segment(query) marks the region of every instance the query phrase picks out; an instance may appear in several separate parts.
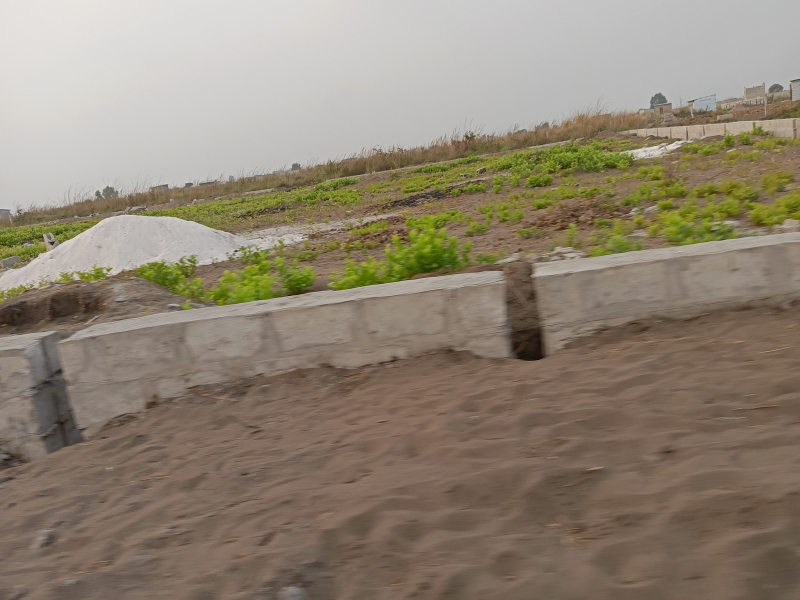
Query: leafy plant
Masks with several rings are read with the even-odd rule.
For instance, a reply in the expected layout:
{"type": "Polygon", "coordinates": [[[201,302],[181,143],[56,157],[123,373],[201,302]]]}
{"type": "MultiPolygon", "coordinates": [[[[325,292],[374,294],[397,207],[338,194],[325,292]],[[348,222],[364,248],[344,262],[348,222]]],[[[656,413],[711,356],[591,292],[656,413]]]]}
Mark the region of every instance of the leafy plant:
{"type": "Polygon", "coordinates": [[[344,178],[326,182],[320,183],[314,186],[314,189],[318,191],[334,191],[347,186],[352,185],[358,182],[360,180],[357,178],[344,178]]]}
{"type": "Polygon", "coordinates": [[[515,231],[516,234],[524,239],[543,237],[547,232],[540,229],[534,226],[527,228],[522,228],[515,231]]]}
{"type": "Polygon", "coordinates": [[[358,237],[377,233],[388,230],[389,226],[389,222],[384,220],[374,222],[362,227],[353,228],[348,232],[351,237],[358,237]]]}
{"type": "Polygon", "coordinates": [[[767,205],[763,204],[759,204],[753,205],[749,215],[750,219],[756,224],[765,225],[770,227],[781,224],[788,218],[800,220],[800,192],[796,191],[775,200],[772,204],[767,205]]]}
{"type": "Polygon", "coordinates": [[[386,283],[408,279],[417,274],[441,270],[449,271],[456,270],[469,264],[470,243],[461,248],[457,238],[448,236],[445,228],[438,229],[426,225],[419,229],[413,227],[409,232],[408,242],[403,242],[399,236],[393,236],[392,242],[385,249],[385,261],[378,262],[372,256],[365,262],[358,264],[353,261],[348,261],[343,272],[333,274],[329,287],[338,290],[380,283],[386,283]]]}
{"type": "Polygon", "coordinates": [[[298,266],[298,260],[295,260],[291,263],[284,258],[276,258],[274,263],[279,275],[281,286],[281,296],[284,292],[293,295],[302,293],[312,285],[316,278],[316,274],[312,267],[308,266],[301,270],[298,266]]]}
{"type": "Polygon", "coordinates": [[[761,176],[763,189],[769,194],[773,194],[784,191],[788,185],[794,181],[794,174],[791,172],[782,170],[765,174],[761,176]]]}
{"type": "Polygon", "coordinates": [[[751,145],[752,143],[751,135],[750,134],[746,132],[742,132],[739,136],[739,142],[743,145],[751,145]]]}
{"type": "Polygon", "coordinates": [[[496,195],[502,192],[504,182],[504,178],[501,176],[496,176],[493,180],[493,190],[496,195]]]}
{"type": "Polygon", "coordinates": [[[474,220],[471,220],[468,228],[463,235],[470,237],[481,234],[485,233],[490,230],[491,222],[491,218],[487,216],[485,224],[481,224],[474,220]]]}
{"type": "Polygon", "coordinates": [[[527,187],[545,187],[553,183],[553,176],[546,174],[539,174],[537,175],[532,175],[527,178],[526,183],[527,187]]]}
{"type": "Polygon", "coordinates": [[[641,250],[641,244],[633,241],[625,235],[625,227],[621,220],[615,221],[613,229],[604,228],[594,233],[590,239],[590,243],[596,244],[589,250],[590,256],[603,256],[607,255],[641,250]]]}
{"type": "Polygon", "coordinates": [[[716,204],[711,200],[701,209],[695,200],[690,198],[678,209],[660,213],[655,223],[648,228],[648,234],[655,236],[662,236],[672,243],[683,245],[735,238],[737,234],[733,227],[721,221],[727,217],[738,215],[741,209],[739,203],[735,199],[716,204]]]}
{"type": "Polygon", "coordinates": [[[410,228],[423,229],[432,227],[438,229],[444,227],[447,223],[454,222],[461,223],[464,219],[464,215],[459,211],[446,211],[435,215],[426,215],[419,217],[411,217],[406,220],[406,225],[410,228]]]}

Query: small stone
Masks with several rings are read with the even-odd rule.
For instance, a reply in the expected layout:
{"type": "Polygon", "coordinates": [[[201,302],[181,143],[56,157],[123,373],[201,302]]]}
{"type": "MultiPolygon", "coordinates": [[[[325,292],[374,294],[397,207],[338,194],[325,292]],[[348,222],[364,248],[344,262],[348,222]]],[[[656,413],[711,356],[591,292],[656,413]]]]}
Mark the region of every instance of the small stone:
{"type": "Polygon", "coordinates": [[[648,234],[644,231],[637,231],[628,235],[628,237],[641,238],[646,238],[648,234]]]}
{"type": "Polygon", "coordinates": [[[651,206],[644,209],[644,214],[648,214],[654,212],[658,210],[658,207],[656,206],[651,206]]]}
{"type": "Polygon", "coordinates": [[[15,585],[11,592],[8,596],[8,600],[20,600],[29,594],[29,590],[26,586],[22,585],[15,585]]]}
{"type": "Polygon", "coordinates": [[[56,536],[55,532],[51,529],[44,529],[46,530],[41,530],[34,541],[33,546],[34,549],[38,549],[46,547],[54,544],[56,540],[56,536]]]}
{"type": "Polygon", "coordinates": [[[486,172],[487,170],[486,168],[482,167],[478,169],[475,171],[479,174],[482,174],[486,172]]]}
{"type": "Polygon", "coordinates": [[[173,303],[169,303],[171,304],[167,304],[167,308],[171,309],[172,310],[179,310],[183,307],[182,306],[181,304],[173,303]]]}
{"type": "Polygon", "coordinates": [[[4,269],[13,267],[13,265],[21,263],[22,261],[21,257],[17,256],[13,256],[0,260],[0,267],[4,269]]]}
{"type": "Polygon", "coordinates": [[[277,595],[278,600],[307,600],[308,596],[307,592],[302,588],[294,586],[285,587],[280,590],[277,595]]]}

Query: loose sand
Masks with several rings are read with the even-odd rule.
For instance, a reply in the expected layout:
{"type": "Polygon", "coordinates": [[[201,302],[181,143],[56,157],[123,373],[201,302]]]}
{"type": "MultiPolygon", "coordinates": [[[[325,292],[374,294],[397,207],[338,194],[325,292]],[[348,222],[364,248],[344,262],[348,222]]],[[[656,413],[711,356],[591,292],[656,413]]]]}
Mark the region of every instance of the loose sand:
{"type": "Polygon", "coordinates": [[[355,371],[324,369],[294,373],[223,389],[207,389],[106,429],[100,438],[0,473],[0,594],[7,599],[15,585],[29,588],[28,598],[177,599],[273,599],[284,586],[304,587],[309,599],[682,599],[800,598],[800,310],[784,311],[753,310],[607,332],[542,361],[488,360],[446,353],[355,371]],[[32,546],[41,530],[52,529],[55,542],[39,549],[32,546]]]}

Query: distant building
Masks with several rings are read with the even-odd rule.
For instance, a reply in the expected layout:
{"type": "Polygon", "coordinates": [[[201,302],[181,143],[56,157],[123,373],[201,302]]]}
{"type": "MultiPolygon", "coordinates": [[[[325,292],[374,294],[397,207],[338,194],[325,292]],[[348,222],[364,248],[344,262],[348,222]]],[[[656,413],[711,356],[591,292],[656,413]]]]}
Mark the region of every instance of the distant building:
{"type": "Polygon", "coordinates": [[[656,104],[653,108],[653,113],[661,115],[666,114],[670,114],[673,112],[673,108],[672,103],[665,103],[661,104],[656,104]]]}
{"type": "Polygon", "coordinates": [[[766,95],[766,87],[764,83],[762,85],[744,89],[744,94],[743,98],[745,103],[755,103],[754,100],[759,99],[763,99],[766,95]]]}
{"type": "Polygon", "coordinates": [[[0,209],[0,221],[2,221],[6,220],[12,223],[13,225],[12,211],[9,209],[0,209]]]}
{"type": "Polygon", "coordinates": [[[693,111],[697,112],[714,111],[717,107],[716,94],[714,94],[688,101],[689,105],[693,111]]]}
{"type": "Polygon", "coordinates": [[[150,192],[157,192],[168,191],[170,185],[166,184],[161,184],[163,185],[159,185],[148,188],[150,192]]]}
{"type": "Polygon", "coordinates": [[[213,181],[207,181],[198,183],[197,185],[200,186],[204,186],[215,185],[219,182],[215,180],[211,180],[213,181]]]}
{"type": "Polygon", "coordinates": [[[743,104],[744,100],[743,98],[732,98],[721,101],[717,103],[717,108],[720,110],[727,110],[739,105],[743,104]]]}
{"type": "Polygon", "coordinates": [[[800,100],[800,79],[790,81],[790,88],[791,100],[794,101],[800,100]]]}

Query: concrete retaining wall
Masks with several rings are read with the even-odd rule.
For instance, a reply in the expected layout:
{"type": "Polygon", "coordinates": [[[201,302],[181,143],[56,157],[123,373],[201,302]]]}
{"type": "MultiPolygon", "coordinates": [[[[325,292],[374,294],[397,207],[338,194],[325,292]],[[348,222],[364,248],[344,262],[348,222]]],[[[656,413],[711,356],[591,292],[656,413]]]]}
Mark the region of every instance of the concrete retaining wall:
{"type": "Polygon", "coordinates": [[[550,354],[574,339],[602,329],[652,317],[687,317],[713,310],[746,306],[753,303],[778,303],[800,297],[800,233],[794,233],[698,244],[676,248],[648,250],[609,256],[538,264],[533,276],[541,322],[545,354],[550,354]]]}
{"type": "Polygon", "coordinates": [[[358,367],[443,349],[468,350],[481,357],[510,357],[511,353],[504,276],[497,271],[432,278],[360,288],[341,292],[322,292],[282,299],[156,315],[90,327],[59,343],[59,350],[77,425],[89,437],[115,416],[142,411],[148,404],[179,396],[192,386],[231,382],[257,375],[271,375],[295,369],[321,366],[358,367]]]}
{"type": "Polygon", "coordinates": [[[762,127],[766,131],[772,132],[776,137],[796,139],[800,139],[800,119],[777,119],[779,120],[755,121],[742,121],[689,126],[631,130],[623,133],[640,137],[654,136],[675,139],[700,139],[704,137],[719,136],[728,133],[734,135],[752,131],[754,125],[762,127]]]}
{"type": "Polygon", "coordinates": [[[81,436],[74,426],[63,380],[56,345],[60,335],[56,333],[49,332],[0,338],[0,449],[5,450],[25,460],[31,460],[80,441],[81,436]]]}

